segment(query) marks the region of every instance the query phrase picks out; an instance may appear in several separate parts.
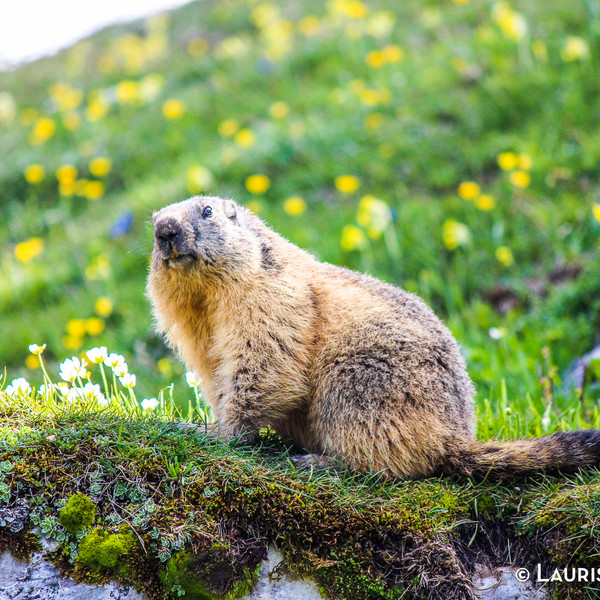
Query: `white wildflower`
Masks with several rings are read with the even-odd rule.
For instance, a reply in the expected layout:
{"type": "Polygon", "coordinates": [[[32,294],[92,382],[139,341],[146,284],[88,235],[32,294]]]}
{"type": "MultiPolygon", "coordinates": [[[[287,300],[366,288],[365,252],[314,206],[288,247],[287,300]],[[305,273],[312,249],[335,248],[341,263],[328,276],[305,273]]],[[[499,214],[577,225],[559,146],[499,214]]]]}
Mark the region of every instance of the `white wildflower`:
{"type": "Polygon", "coordinates": [[[128,374],[128,368],[126,364],[121,364],[123,365],[118,365],[112,368],[112,369],[114,373],[117,377],[123,377],[128,374]]]}
{"type": "Polygon", "coordinates": [[[496,340],[500,339],[505,336],[507,332],[505,328],[501,328],[493,327],[489,329],[489,334],[491,338],[496,340]]]}
{"type": "Polygon", "coordinates": [[[157,408],[159,404],[157,398],[149,398],[142,400],[141,405],[144,410],[153,410],[157,408]]]}
{"type": "Polygon", "coordinates": [[[29,383],[26,379],[21,377],[15,379],[7,386],[5,391],[8,396],[11,397],[18,394],[24,394],[28,393],[31,387],[29,383]]]}
{"type": "Polygon", "coordinates": [[[101,391],[100,385],[90,383],[86,383],[83,389],[84,391],[85,398],[89,400],[94,400],[98,402],[101,406],[106,406],[108,403],[104,395],[101,391]]]}
{"type": "Polygon", "coordinates": [[[114,370],[114,368],[122,366],[126,366],[125,360],[123,356],[115,353],[111,353],[105,360],[104,358],[104,364],[114,370]]]}
{"type": "Polygon", "coordinates": [[[107,347],[103,346],[101,347],[95,347],[87,351],[86,355],[88,359],[91,363],[98,364],[104,361],[108,358],[107,347]]]}
{"type": "Polygon", "coordinates": [[[44,350],[46,347],[46,343],[41,346],[37,344],[32,344],[30,345],[29,346],[29,350],[32,354],[36,355],[40,355],[44,350]]]}
{"type": "Polygon", "coordinates": [[[201,383],[202,379],[199,376],[192,372],[187,372],[185,376],[187,382],[190,387],[198,387],[201,383]]]}
{"type": "Polygon", "coordinates": [[[80,359],[76,357],[72,357],[71,359],[66,359],[60,366],[60,376],[64,381],[73,382],[77,377],[84,378],[88,372],[86,371],[87,363],[85,359],[80,359]]]}
{"type": "Polygon", "coordinates": [[[68,390],[67,396],[67,400],[72,403],[73,403],[79,400],[83,400],[85,397],[85,393],[84,388],[74,386],[68,390]]]}
{"type": "Polygon", "coordinates": [[[133,374],[127,373],[123,376],[119,377],[119,379],[121,383],[125,388],[132,389],[136,384],[136,376],[133,374]]]}

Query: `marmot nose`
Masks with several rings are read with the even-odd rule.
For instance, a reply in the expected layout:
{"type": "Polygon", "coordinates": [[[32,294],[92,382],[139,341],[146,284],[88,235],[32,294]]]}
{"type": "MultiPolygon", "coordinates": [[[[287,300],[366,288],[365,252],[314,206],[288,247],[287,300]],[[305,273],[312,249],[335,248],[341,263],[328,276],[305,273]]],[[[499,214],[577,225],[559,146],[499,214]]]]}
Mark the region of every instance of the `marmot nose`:
{"type": "Polygon", "coordinates": [[[157,223],[155,227],[155,237],[160,246],[167,246],[170,244],[173,246],[177,245],[180,241],[182,237],[182,229],[179,223],[173,220],[165,220],[157,223]]]}

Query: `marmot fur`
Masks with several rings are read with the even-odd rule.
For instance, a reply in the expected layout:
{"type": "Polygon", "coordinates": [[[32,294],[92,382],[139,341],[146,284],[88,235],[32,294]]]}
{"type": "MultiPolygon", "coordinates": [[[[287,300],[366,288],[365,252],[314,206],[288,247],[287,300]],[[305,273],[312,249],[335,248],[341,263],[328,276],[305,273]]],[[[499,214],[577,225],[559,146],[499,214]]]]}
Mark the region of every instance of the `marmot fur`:
{"type": "Polygon", "coordinates": [[[473,388],[458,346],[450,332],[419,297],[369,276],[321,262],[274,232],[261,219],[231,200],[214,197],[195,197],[159,210],[154,216],[155,242],[147,288],[158,327],[189,368],[202,377],[202,393],[213,409],[221,436],[248,436],[267,426],[315,455],[334,458],[354,470],[384,472],[401,478],[453,473],[482,476],[489,472],[502,476],[554,469],[571,469],[600,463],[600,432],[594,430],[554,434],[542,438],[476,443],[474,429],[473,388]]]}

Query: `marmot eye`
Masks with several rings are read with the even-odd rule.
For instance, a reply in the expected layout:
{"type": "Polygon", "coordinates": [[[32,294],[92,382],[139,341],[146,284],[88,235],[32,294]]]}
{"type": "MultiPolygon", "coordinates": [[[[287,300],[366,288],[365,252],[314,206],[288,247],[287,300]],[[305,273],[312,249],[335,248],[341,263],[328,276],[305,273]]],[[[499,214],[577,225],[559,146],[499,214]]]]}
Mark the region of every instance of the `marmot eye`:
{"type": "Polygon", "coordinates": [[[202,215],[204,218],[209,217],[213,214],[213,210],[211,206],[206,206],[203,210],[202,215]]]}

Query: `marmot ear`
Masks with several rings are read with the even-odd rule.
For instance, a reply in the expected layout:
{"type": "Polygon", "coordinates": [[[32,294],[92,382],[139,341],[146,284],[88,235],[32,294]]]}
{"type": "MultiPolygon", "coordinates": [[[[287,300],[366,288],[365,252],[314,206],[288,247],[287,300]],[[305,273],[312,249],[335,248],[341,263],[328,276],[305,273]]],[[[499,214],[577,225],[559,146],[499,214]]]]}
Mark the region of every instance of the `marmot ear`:
{"type": "Polygon", "coordinates": [[[233,221],[235,221],[237,216],[237,211],[236,206],[234,202],[230,200],[225,200],[224,203],[223,207],[225,215],[233,221]]]}

